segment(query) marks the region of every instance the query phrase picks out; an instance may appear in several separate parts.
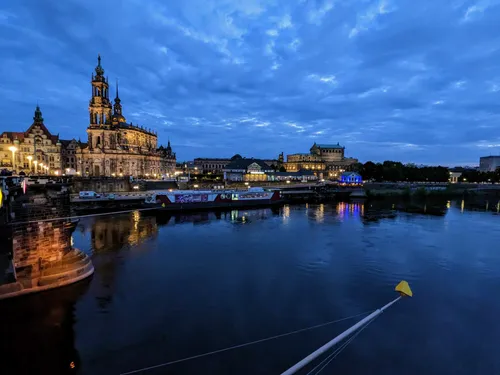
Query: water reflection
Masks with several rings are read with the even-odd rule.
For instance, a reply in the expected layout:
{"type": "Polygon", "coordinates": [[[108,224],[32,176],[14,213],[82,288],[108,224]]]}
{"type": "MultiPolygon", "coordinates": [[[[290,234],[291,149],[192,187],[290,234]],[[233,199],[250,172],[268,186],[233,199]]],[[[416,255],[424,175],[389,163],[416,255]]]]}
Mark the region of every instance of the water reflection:
{"type": "Polygon", "coordinates": [[[46,292],[0,301],[0,308],[2,315],[0,322],[0,351],[2,355],[2,366],[5,374],[67,374],[74,373],[80,368],[80,355],[75,346],[75,335],[74,326],[76,322],[75,311],[75,304],[88,289],[92,279],[88,279],[73,285],[46,292]]]}
{"type": "Polygon", "coordinates": [[[354,202],[350,203],[340,202],[337,205],[337,215],[341,218],[345,218],[349,216],[356,217],[358,217],[364,215],[364,202],[354,202]]]}
{"type": "Polygon", "coordinates": [[[92,220],[90,227],[92,249],[97,252],[108,251],[116,251],[121,249],[125,244],[132,245],[136,245],[145,240],[151,237],[156,237],[158,231],[158,227],[155,216],[146,216],[135,210],[131,215],[106,216],[98,217],[92,220]]]}
{"type": "Polygon", "coordinates": [[[290,216],[290,207],[289,205],[285,205],[282,209],[282,213],[283,223],[286,224],[287,224],[290,216]]]}

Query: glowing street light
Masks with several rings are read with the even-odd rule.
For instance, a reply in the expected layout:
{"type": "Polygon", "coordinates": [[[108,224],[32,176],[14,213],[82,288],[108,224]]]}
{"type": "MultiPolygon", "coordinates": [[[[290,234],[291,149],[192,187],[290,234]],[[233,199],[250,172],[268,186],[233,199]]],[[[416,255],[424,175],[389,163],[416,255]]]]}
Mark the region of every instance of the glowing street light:
{"type": "Polygon", "coordinates": [[[36,175],[38,172],[38,167],[37,169],[38,163],[38,161],[36,160],[33,161],[34,165],[34,171],[36,175]]]}
{"type": "Polygon", "coordinates": [[[33,156],[29,155],[28,157],[27,155],[27,158],[29,162],[29,170],[31,174],[32,171],[32,162],[33,156]]]}
{"type": "Polygon", "coordinates": [[[15,169],[15,153],[17,150],[18,149],[14,146],[10,146],[12,147],[9,147],[9,149],[12,153],[12,165],[14,171],[15,169]]]}

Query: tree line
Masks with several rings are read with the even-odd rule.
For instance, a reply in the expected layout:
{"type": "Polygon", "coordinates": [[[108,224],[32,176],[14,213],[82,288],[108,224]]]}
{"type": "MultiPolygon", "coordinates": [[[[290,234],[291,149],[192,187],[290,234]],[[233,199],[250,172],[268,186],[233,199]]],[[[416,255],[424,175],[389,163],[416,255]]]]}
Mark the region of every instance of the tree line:
{"type": "Polygon", "coordinates": [[[392,161],[385,161],[382,163],[376,163],[369,161],[365,163],[357,163],[352,165],[350,169],[360,174],[364,181],[370,180],[395,182],[399,181],[418,182],[422,181],[437,182],[448,182],[450,175],[448,168],[440,166],[429,166],[419,167],[413,164],[404,164],[400,162],[392,161]]]}
{"type": "Polygon", "coordinates": [[[461,175],[459,179],[460,182],[469,182],[474,183],[489,182],[493,182],[500,183],[500,168],[493,172],[482,172],[475,170],[464,170],[461,175]]]}

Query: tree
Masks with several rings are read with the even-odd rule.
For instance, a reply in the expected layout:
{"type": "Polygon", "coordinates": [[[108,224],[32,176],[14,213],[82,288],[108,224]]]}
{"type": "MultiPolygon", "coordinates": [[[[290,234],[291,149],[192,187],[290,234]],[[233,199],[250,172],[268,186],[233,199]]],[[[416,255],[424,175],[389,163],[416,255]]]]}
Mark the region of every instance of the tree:
{"type": "Polygon", "coordinates": [[[364,169],[364,165],[361,163],[355,163],[350,165],[349,165],[347,169],[350,171],[355,172],[363,176],[364,169]]]}
{"type": "MultiPolygon", "coordinates": [[[[419,167],[413,164],[404,165],[400,162],[387,160],[382,163],[374,163],[370,161],[367,162],[363,165],[361,174],[364,180],[368,180],[373,179],[377,181],[389,181],[393,182],[402,181],[415,182],[419,181],[440,182],[447,182],[449,179],[449,171],[447,168],[439,166],[419,167]]],[[[479,177],[475,175],[469,177],[475,181],[479,178],[485,179],[486,176],[479,177]]],[[[495,176],[488,177],[493,180],[495,176]]],[[[466,175],[464,178],[469,179],[466,175]]]]}
{"type": "Polygon", "coordinates": [[[370,161],[367,161],[363,166],[361,176],[362,174],[363,180],[369,180],[374,178],[376,168],[376,164],[370,161]]]}
{"type": "Polygon", "coordinates": [[[231,157],[230,161],[231,159],[231,161],[243,159],[243,158],[240,154],[236,154],[232,157],[231,157]]]}
{"type": "Polygon", "coordinates": [[[286,168],[283,166],[282,165],[279,169],[279,172],[286,172],[286,168]]]}

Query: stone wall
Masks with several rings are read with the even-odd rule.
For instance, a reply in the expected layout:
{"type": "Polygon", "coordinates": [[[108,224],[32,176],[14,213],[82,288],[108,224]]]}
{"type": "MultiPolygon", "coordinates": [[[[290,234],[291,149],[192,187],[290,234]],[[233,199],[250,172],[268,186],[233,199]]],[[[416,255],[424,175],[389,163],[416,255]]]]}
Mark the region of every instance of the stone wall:
{"type": "Polygon", "coordinates": [[[132,191],[130,181],[128,177],[119,178],[97,177],[83,177],[81,178],[74,178],[73,180],[72,193],[78,193],[81,191],[94,191],[99,193],[116,192],[127,192],[132,191]]]}
{"type": "Polygon", "coordinates": [[[63,256],[71,250],[71,235],[67,224],[69,220],[44,221],[55,218],[69,216],[69,205],[67,193],[63,193],[59,190],[53,190],[42,187],[30,187],[25,194],[18,197],[12,206],[12,243],[13,261],[17,279],[21,280],[37,281],[42,268],[48,264],[62,260],[63,256]]]}
{"type": "Polygon", "coordinates": [[[16,276],[18,280],[29,280],[33,281],[38,279],[42,268],[53,262],[61,261],[64,255],[68,253],[71,249],[71,237],[69,231],[65,226],[63,221],[57,221],[53,222],[44,222],[15,225],[13,229],[13,243],[14,265],[16,272],[16,276]]]}

